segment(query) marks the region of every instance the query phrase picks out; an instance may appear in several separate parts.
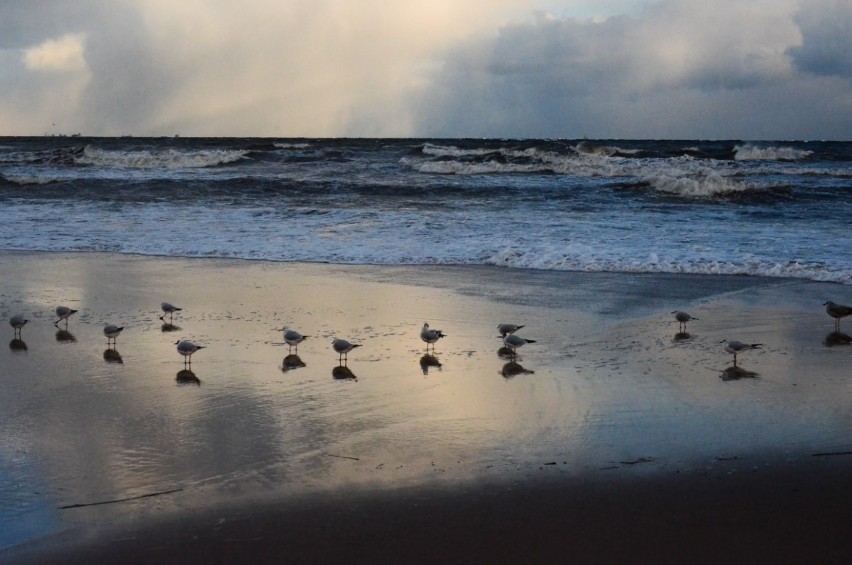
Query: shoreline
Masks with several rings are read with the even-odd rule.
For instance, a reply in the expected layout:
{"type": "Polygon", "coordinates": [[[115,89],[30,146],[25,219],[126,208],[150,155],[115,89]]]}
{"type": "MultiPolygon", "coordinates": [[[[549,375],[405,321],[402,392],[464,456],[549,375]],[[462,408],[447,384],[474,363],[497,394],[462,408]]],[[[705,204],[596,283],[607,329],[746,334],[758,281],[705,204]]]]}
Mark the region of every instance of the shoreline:
{"type": "Polygon", "coordinates": [[[471,561],[482,555],[518,562],[564,557],[563,550],[590,560],[631,560],[631,553],[672,563],[685,552],[697,562],[727,536],[741,536],[730,556],[800,555],[786,538],[804,519],[810,522],[802,540],[822,544],[826,563],[852,544],[834,540],[832,521],[848,523],[852,458],[846,370],[852,348],[822,343],[833,324],[819,305],[829,291],[842,303],[849,290],[836,283],[726,276],[540,272],[493,267],[361,266],[115,255],[3,252],[1,311],[5,317],[21,310],[33,319],[22,334],[29,350],[0,350],[0,363],[9,368],[0,405],[12,482],[0,483],[0,494],[22,498],[0,521],[57,520],[44,537],[21,532],[20,543],[0,550],[4,562],[84,562],[104,558],[129,562],[237,560],[238,553],[264,560],[322,561],[427,562],[442,548],[451,562],[471,561]],[[727,383],[720,378],[730,361],[717,341],[727,337],[767,343],[740,361],[755,377],[727,383]],[[524,336],[537,339],[512,360],[501,355],[493,326],[500,321],[525,321],[524,336]],[[172,343],[183,336],[208,345],[192,362],[199,387],[175,382],[181,365],[172,343]],[[292,323],[312,336],[298,352],[302,365],[289,370],[276,328],[292,323]],[[338,360],[325,341],[340,334],[365,344],[349,357],[350,380],[332,378],[338,360]],[[416,335],[425,318],[448,333],[430,366],[416,335]],[[52,306],[63,301],[81,309],[70,327],[74,341],[61,341],[52,324],[52,306]],[[118,341],[120,363],[108,362],[100,329],[110,320],[129,327],[118,341]],[[160,326],[157,308],[162,299],[182,305],[178,333],[160,326]],[[101,506],[59,510],[63,505],[121,499],[180,487],[177,493],[101,506]],[[669,312],[683,307],[699,319],[681,339],[669,312]],[[622,534],[626,545],[609,547],[602,532],[622,534]],[[759,533],[746,547],[748,530],[759,533]],[[579,538],[559,537],[568,529],[579,538]]]}

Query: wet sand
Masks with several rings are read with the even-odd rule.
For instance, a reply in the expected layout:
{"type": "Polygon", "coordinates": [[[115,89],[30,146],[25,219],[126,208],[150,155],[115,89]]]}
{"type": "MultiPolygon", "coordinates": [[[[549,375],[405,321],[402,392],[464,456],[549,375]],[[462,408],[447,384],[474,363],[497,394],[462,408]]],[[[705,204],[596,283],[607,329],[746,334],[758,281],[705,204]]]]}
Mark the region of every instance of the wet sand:
{"type": "Polygon", "coordinates": [[[852,411],[848,401],[852,352],[820,305],[828,299],[851,303],[848,286],[760,278],[534,272],[487,268],[292,265],[206,259],[191,260],[92,254],[7,254],[0,255],[0,315],[26,314],[21,342],[2,349],[0,476],[0,561],[6,563],[171,562],[471,562],[539,562],[543,561],[618,562],[847,562],[852,546],[847,534],[852,518],[852,411]],[[505,321],[527,324],[518,334],[535,340],[511,359],[501,350],[495,324],[505,321]],[[719,341],[726,338],[765,344],[741,356],[737,373],[719,341]],[[417,334],[424,321],[448,334],[429,359],[417,334]],[[294,358],[275,329],[287,324],[309,335],[294,358]],[[173,343],[180,337],[205,345],[186,372],[173,343]],[[334,335],[364,344],[350,354],[346,372],[329,345],[334,335]],[[58,303],[78,309],[64,334],[52,324],[58,303]],[[183,307],[170,328],[158,320],[163,299],[183,307]],[[670,312],[682,308],[698,318],[682,336],[670,312]],[[126,326],[113,351],[100,331],[107,322],[126,326]]]}

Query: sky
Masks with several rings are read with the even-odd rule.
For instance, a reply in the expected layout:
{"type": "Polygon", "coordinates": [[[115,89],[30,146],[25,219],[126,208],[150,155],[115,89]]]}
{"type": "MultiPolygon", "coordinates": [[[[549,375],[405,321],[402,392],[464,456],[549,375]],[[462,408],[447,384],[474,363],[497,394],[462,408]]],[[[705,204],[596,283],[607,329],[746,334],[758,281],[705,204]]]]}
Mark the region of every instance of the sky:
{"type": "Polygon", "coordinates": [[[0,0],[0,135],[58,134],[160,136],[609,138],[748,139],[852,139],[852,0],[382,0],[0,0]]]}

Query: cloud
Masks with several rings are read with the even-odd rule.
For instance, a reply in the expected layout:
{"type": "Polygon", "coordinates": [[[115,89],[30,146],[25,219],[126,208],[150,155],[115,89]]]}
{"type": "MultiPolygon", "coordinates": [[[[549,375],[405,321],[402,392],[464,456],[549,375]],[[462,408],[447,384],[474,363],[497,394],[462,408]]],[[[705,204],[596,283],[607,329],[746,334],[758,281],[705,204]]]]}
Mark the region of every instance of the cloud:
{"type": "Polygon", "coordinates": [[[81,34],[68,34],[54,40],[48,40],[40,45],[25,50],[23,57],[27,69],[38,71],[59,71],[68,72],[85,71],[87,67],[84,55],[84,44],[85,36],[81,34]]]}
{"type": "Polygon", "coordinates": [[[803,40],[832,42],[843,36],[841,48],[833,51],[832,63],[819,66],[825,70],[843,67],[835,62],[852,38],[828,25],[829,11],[818,17],[799,8],[810,4],[789,0],[720,1],[711,3],[688,0],[669,0],[649,5],[635,14],[599,20],[549,17],[503,26],[495,37],[479,38],[453,46],[433,82],[417,103],[423,110],[417,129],[438,137],[461,131],[473,136],[748,138],[832,137],[849,138],[851,122],[849,81],[817,80],[802,73],[794,57],[803,40]]]}
{"type": "Polygon", "coordinates": [[[802,34],[802,44],[791,48],[789,52],[798,68],[819,75],[852,78],[852,3],[848,0],[815,0],[801,7],[795,18],[802,34]]]}
{"type": "Polygon", "coordinates": [[[46,0],[36,3],[12,0],[0,4],[0,78],[6,86],[0,94],[0,123],[6,135],[41,133],[54,122],[58,131],[105,135],[405,136],[618,136],[831,137],[850,132],[849,46],[849,0],[722,0],[711,3],[700,0],[477,0],[361,0],[250,0],[238,3],[213,0],[46,0]],[[794,95],[808,95],[808,106],[793,100],[794,95]]]}

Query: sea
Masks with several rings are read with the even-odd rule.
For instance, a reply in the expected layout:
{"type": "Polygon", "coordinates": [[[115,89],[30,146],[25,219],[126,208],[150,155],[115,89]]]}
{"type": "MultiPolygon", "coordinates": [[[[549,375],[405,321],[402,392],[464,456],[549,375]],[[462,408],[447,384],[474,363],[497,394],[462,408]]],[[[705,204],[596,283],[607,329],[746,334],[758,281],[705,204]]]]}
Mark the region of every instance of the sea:
{"type": "Polygon", "coordinates": [[[788,277],[852,285],[852,142],[810,141],[769,141],[501,139],[311,139],[79,137],[0,137],[0,250],[106,252],[160,256],[236,258],[267,261],[389,265],[491,265],[510,268],[599,272],[719,274],[788,277]]]}

